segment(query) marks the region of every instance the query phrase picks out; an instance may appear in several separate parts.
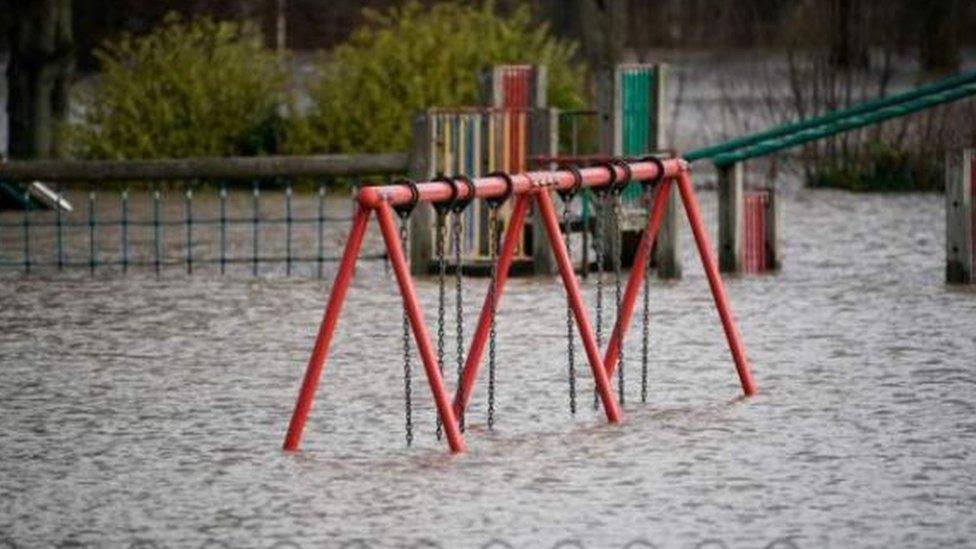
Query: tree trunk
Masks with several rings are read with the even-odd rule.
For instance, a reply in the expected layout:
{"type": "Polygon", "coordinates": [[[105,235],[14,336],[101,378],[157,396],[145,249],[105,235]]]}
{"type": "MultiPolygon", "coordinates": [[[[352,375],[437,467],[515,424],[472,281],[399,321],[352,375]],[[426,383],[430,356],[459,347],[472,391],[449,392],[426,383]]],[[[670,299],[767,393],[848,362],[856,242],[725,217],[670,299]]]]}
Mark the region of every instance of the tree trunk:
{"type": "Polygon", "coordinates": [[[544,3],[543,18],[551,22],[553,30],[557,35],[580,42],[582,52],[588,64],[593,71],[609,70],[620,60],[627,36],[629,24],[627,14],[630,3],[626,0],[549,0],[544,3]]]}
{"type": "Polygon", "coordinates": [[[924,70],[936,73],[950,73],[958,70],[961,62],[961,53],[960,18],[961,7],[958,0],[936,0],[919,3],[916,8],[920,10],[921,30],[919,44],[919,63],[924,70]]]}
{"type": "Polygon", "coordinates": [[[8,15],[10,59],[7,70],[8,84],[9,153],[12,158],[50,157],[58,152],[56,143],[57,125],[66,118],[68,107],[68,85],[74,62],[72,31],[72,0],[34,0],[26,3],[17,3],[15,10],[5,5],[8,15]]]}

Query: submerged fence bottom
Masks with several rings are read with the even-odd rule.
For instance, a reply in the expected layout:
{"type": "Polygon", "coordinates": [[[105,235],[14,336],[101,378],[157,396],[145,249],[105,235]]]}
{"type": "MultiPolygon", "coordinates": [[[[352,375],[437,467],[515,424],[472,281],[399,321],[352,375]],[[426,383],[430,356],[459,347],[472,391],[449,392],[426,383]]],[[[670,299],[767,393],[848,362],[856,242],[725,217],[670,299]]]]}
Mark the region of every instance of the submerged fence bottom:
{"type": "MultiPolygon", "coordinates": [[[[126,273],[133,270],[161,273],[166,272],[301,276],[323,277],[326,263],[336,262],[352,212],[353,202],[344,197],[327,196],[325,184],[297,193],[290,184],[237,186],[221,185],[198,186],[189,183],[176,187],[159,185],[132,190],[125,188],[112,189],[56,187],[56,193],[70,204],[70,209],[7,211],[0,212],[0,272],[36,274],[76,272],[86,270],[91,273],[126,273]]],[[[369,254],[362,259],[383,259],[385,254],[369,254]]]]}

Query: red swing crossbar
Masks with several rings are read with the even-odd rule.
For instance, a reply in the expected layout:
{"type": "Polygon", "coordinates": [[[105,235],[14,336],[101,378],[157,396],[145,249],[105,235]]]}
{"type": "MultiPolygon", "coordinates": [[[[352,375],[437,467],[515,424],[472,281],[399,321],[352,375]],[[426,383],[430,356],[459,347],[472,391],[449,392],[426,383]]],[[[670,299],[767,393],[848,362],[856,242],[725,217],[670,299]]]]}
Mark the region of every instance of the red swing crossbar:
{"type": "MultiPolygon", "coordinates": [[[[322,371],[344,298],[349,286],[370,214],[375,212],[434,401],[452,453],[462,452],[465,448],[458,422],[470,399],[489,332],[493,307],[497,309],[531,200],[534,200],[550,244],[608,422],[615,423],[620,420],[620,412],[609,379],[614,370],[633,310],[644,273],[673,185],[677,184],[744,393],[751,396],[755,389],[739,334],[735,326],[724,289],[701,218],[686,162],[680,159],[628,163],[631,181],[661,180],[653,191],[652,205],[627,283],[620,310],[605,352],[601,355],[591,328],[579,285],[560,230],[551,196],[552,190],[568,190],[578,183],[571,171],[538,171],[511,175],[512,191],[515,202],[497,261],[494,294],[486,296],[464,364],[460,383],[452,403],[444,386],[393,216],[393,207],[416,200],[433,203],[471,199],[469,187],[462,185],[455,188],[447,182],[426,182],[416,184],[417,196],[407,187],[398,185],[362,188],[357,195],[358,207],[305,374],[284,443],[284,450],[297,450],[322,371]]],[[[622,163],[579,170],[583,187],[604,188],[628,175],[622,163]]],[[[474,198],[498,198],[508,193],[507,182],[501,177],[486,177],[473,180],[474,198]]]]}

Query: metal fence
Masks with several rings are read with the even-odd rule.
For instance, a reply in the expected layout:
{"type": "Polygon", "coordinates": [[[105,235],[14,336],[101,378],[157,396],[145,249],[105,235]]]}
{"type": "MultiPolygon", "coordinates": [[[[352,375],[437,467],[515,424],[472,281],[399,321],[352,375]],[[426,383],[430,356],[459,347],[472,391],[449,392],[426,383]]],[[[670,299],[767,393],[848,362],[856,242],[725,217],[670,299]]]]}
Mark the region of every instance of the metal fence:
{"type": "MultiPolygon", "coordinates": [[[[22,211],[0,211],[0,270],[28,273],[109,272],[127,273],[138,269],[159,274],[176,270],[191,274],[198,272],[296,275],[322,277],[325,263],[335,261],[354,206],[348,198],[349,188],[363,183],[388,182],[394,174],[407,172],[406,155],[359,155],[355,156],[238,158],[120,162],[9,162],[0,164],[0,181],[21,194],[22,211]],[[42,209],[39,199],[46,201],[50,209],[42,209]]],[[[379,253],[365,259],[383,258],[379,253]]]]}

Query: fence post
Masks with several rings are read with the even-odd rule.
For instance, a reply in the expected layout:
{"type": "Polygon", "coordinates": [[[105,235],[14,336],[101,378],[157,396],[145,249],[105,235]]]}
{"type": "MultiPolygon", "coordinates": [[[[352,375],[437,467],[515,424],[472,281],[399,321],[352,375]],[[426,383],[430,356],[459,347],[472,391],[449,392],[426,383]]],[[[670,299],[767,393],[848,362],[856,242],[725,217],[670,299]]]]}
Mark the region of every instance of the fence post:
{"type": "Polygon", "coordinates": [[[778,215],[779,209],[775,185],[770,185],[766,192],[766,201],[764,205],[764,243],[765,263],[767,271],[775,271],[780,269],[781,265],[779,253],[778,228],[778,215]]]}
{"type": "Polygon", "coordinates": [[[974,239],[976,235],[976,218],[974,200],[974,179],[976,179],[976,150],[971,149],[949,151],[946,156],[945,169],[946,223],[946,283],[965,284],[976,283],[974,275],[974,239]]]}
{"type": "MultiPolygon", "coordinates": [[[[411,274],[416,276],[427,275],[433,254],[431,228],[433,224],[433,209],[430,203],[419,203],[410,217],[410,240],[409,261],[411,274]]],[[[432,130],[426,111],[415,115],[412,121],[412,141],[409,159],[408,177],[417,180],[428,180],[432,177],[431,168],[431,150],[433,146],[432,130]]]]}
{"type": "MultiPolygon", "coordinates": [[[[553,108],[549,109],[532,109],[530,114],[528,156],[556,156],[558,152],[558,110],[553,108]]],[[[557,266],[543,223],[537,212],[534,208],[532,223],[532,243],[533,273],[551,275],[557,273],[557,266]]]]}
{"type": "MultiPolygon", "coordinates": [[[[677,279],[682,277],[682,269],[679,242],[679,215],[681,211],[680,197],[678,193],[671,193],[656,240],[654,261],[657,267],[658,277],[664,279],[677,279]]],[[[668,64],[658,63],[653,68],[652,88],[650,91],[653,103],[651,108],[650,131],[651,142],[655,150],[662,151],[668,148],[669,141],[665,125],[669,115],[669,103],[667,99],[667,84],[668,64]]]]}
{"type": "Polygon", "coordinates": [[[718,245],[719,267],[722,272],[737,273],[741,272],[742,264],[742,224],[743,202],[743,166],[741,162],[730,165],[718,166],[718,245]]]}

